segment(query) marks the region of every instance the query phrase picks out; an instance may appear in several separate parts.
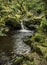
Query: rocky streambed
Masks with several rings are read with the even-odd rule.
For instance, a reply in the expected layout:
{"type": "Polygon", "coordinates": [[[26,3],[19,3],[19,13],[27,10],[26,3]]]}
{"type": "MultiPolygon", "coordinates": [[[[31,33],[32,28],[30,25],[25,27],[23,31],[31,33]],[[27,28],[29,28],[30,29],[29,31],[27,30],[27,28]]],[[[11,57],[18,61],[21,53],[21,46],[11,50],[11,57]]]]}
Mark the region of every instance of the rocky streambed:
{"type": "Polygon", "coordinates": [[[14,32],[13,36],[11,33],[11,36],[1,37],[0,38],[0,64],[3,65],[1,64],[5,65],[4,64],[8,65],[12,65],[15,61],[17,64],[16,65],[20,62],[21,62],[24,57],[21,55],[23,55],[27,54],[31,52],[31,50],[30,46],[25,43],[24,44],[24,40],[28,40],[28,39],[31,35],[32,37],[33,31],[29,32],[31,31],[25,32],[20,32],[20,30],[16,32],[14,32]],[[19,60],[20,60],[20,61],[19,62],[19,60]]]}

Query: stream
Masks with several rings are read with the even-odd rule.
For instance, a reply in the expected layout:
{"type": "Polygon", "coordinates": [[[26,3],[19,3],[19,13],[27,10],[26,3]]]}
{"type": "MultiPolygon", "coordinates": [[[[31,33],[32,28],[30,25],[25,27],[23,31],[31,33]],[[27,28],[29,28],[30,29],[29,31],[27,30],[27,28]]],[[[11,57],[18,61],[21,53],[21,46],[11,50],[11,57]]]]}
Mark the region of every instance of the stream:
{"type": "Polygon", "coordinates": [[[33,35],[33,31],[27,30],[23,28],[23,25],[21,26],[23,29],[16,31],[13,35],[4,37],[0,37],[0,65],[5,65],[3,64],[10,65],[14,64],[10,61],[14,59],[12,58],[15,57],[17,55],[30,53],[31,51],[31,50],[30,46],[25,43],[24,44],[24,40],[28,40],[29,37],[33,35]]]}

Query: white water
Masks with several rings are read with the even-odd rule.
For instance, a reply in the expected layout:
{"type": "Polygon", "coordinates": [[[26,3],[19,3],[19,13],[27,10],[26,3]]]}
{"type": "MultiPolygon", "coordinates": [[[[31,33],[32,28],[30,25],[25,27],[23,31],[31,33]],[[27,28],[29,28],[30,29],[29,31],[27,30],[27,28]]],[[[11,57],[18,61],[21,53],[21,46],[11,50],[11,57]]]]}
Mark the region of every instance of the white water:
{"type": "Polygon", "coordinates": [[[32,36],[34,32],[26,29],[25,25],[24,27],[22,20],[20,24],[21,24],[21,30],[18,31],[14,33],[11,37],[9,35],[6,39],[6,36],[4,39],[4,36],[1,42],[2,43],[1,45],[0,43],[1,47],[0,49],[4,51],[1,51],[0,54],[0,65],[6,65],[4,64],[9,65],[13,65],[13,61],[14,63],[16,59],[17,61],[17,56],[15,55],[19,54],[18,55],[22,54],[21,55],[30,53],[31,51],[31,47],[28,45],[27,45],[26,41],[28,40],[30,36],[32,36]],[[2,44],[3,44],[3,45],[2,46],[2,44]]]}
{"type": "Polygon", "coordinates": [[[17,31],[20,32],[33,32],[31,31],[26,29],[26,27],[24,25],[22,20],[20,20],[21,24],[20,22],[21,26],[21,30],[17,31]]]}
{"type": "Polygon", "coordinates": [[[24,25],[22,19],[20,23],[21,25],[21,30],[18,30],[16,34],[13,35],[14,40],[15,38],[15,43],[14,41],[15,44],[13,52],[14,50],[14,53],[19,54],[26,54],[30,52],[31,50],[30,46],[24,43],[23,40],[27,40],[29,36],[33,35],[33,31],[27,30],[27,29],[24,25]]]}
{"type": "Polygon", "coordinates": [[[24,40],[27,40],[29,38],[27,37],[33,34],[26,32],[22,32],[15,34],[13,37],[15,42],[13,43],[15,43],[14,47],[14,51],[13,49],[14,53],[19,54],[25,54],[29,53],[31,49],[30,46],[25,43],[24,44],[24,40]]]}
{"type": "Polygon", "coordinates": [[[23,21],[21,19],[21,29],[24,30],[25,30],[25,28],[23,24],[23,21]]]}
{"type": "Polygon", "coordinates": [[[18,31],[13,34],[11,37],[10,36],[6,37],[5,38],[3,37],[3,38],[1,38],[2,41],[1,41],[2,44],[0,44],[2,46],[0,47],[1,52],[0,52],[0,63],[1,65],[5,65],[6,64],[6,65],[13,65],[13,63],[16,60],[16,55],[18,54],[19,55],[21,54],[23,55],[23,54],[27,54],[31,52],[31,49],[29,45],[27,45],[27,43],[24,42],[27,41],[31,35],[32,36],[34,32],[26,29],[26,27],[23,25],[23,21],[22,20],[20,24],[21,24],[21,30],[18,31]],[[2,51],[2,50],[4,50],[2,51]],[[6,63],[4,64],[4,63],[6,63]],[[3,44],[3,45],[2,44],[3,44]],[[14,61],[13,61],[14,60],[14,61]]]}

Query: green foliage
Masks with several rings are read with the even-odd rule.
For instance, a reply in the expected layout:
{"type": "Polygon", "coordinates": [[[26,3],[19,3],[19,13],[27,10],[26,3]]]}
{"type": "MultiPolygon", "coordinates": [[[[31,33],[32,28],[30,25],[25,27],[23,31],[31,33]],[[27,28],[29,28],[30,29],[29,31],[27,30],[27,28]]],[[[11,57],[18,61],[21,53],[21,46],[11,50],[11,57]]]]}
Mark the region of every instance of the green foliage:
{"type": "MultiPolygon", "coordinates": [[[[8,2],[10,0],[7,1],[8,0],[4,0],[4,2],[2,1],[1,7],[3,7],[5,9],[1,12],[6,12],[7,15],[10,15],[11,12],[11,16],[12,15],[16,16],[14,15],[18,14],[22,16],[24,15],[28,16],[29,15],[25,15],[29,12],[31,15],[30,10],[31,12],[34,11],[34,12],[39,9],[43,9],[43,2],[41,2],[41,0],[36,1],[36,0],[31,1],[33,0],[20,0],[22,1],[16,0],[17,1],[8,2]],[[3,3],[6,1],[7,3],[3,3]],[[38,5],[38,3],[39,3],[39,4],[38,5]]],[[[0,1],[0,3],[1,3],[1,2],[0,1]]]]}
{"type": "Polygon", "coordinates": [[[45,41],[45,36],[44,35],[40,33],[36,33],[35,36],[34,36],[31,38],[33,42],[35,42],[44,43],[45,41]]]}
{"type": "Polygon", "coordinates": [[[34,65],[34,61],[30,61],[28,60],[25,62],[24,60],[23,63],[20,65],[34,65]]]}
{"type": "Polygon", "coordinates": [[[45,33],[47,30],[47,21],[45,17],[44,18],[43,17],[40,25],[40,27],[45,33]]]}
{"type": "Polygon", "coordinates": [[[43,53],[44,57],[47,57],[47,47],[39,46],[37,46],[41,51],[43,53]]]}
{"type": "MultiPolygon", "coordinates": [[[[44,12],[47,12],[47,1],[45,0],[0,0],[0,36],[6,36],[6,32],[10,31],[9,30],[9,26],[8,28],[9,24],[11,27],[17,27],[15,29],[19,28],[20,25],[18,24],[21,22],[18,22],[22,19],[23,20],[27,19],[26,20],[31,22],[32,21],[31,25],[30,23],[31,26],[30,27],[34,26],[32,27],[39,29],[37,31],[39,30],[40,32],[36,32],[34,35],[35,36],[31,36],[33,37],[29,40],[28,39],[28,43],[27,41],[28,45],[30,45],[31,49],[32,49],[40,55],[43,54],[46,58],[47,56],[47,36],[46,38],[47,34],[45,37],[45,34],[42,33],[44,31],[47,32],[47,21],[45,17],[46,14],[47,16],[47,13],[44,12]],[[34,25],[32,25],[33,22],[34,25]],[[41,30],[43,31],[41,32],[40,30],[41,30]]],[[[25,65],[39,65],[41,64],[34,64],[34,60],[35,62],[36,63],[36,60],[39,61],[38,59],[39,59],[37,55],[36,54],[36,57],[34,53],[33,60],[32,61],[28,59],[28,60],[24,57],[25,58],[21,57],[16,57],[16,58],[11,61],[13,61],[13,65],[18,65],[16,64],[25,65]]],[[[32,54],[33,53],[30,53],[29,57],[30,56],[30,59],[32,54]]],[[[27,25],[29,25],[28,23],[27,25]]]]}

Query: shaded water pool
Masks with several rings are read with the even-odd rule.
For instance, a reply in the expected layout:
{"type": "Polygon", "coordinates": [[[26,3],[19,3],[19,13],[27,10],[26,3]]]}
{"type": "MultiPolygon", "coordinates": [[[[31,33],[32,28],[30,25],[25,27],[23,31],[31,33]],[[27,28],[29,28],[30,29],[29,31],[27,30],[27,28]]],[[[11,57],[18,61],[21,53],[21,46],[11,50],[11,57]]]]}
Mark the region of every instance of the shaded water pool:
{"type": "Polygon", "coordinates": [[[12,65],[13,64],[12,59],[13,61],[14,57],[18,57],[15,55],[25,54],[30,53],[31,49],[30,46],[25,43],[24,44],[24,40],[28,40],[29,36],[31,36],[33,33],[33,31],[29,32],[15,32],[13,35],[4,37],[0,37],[0,65],[4,65],[4,64],[8,65],[12,65]]]}

